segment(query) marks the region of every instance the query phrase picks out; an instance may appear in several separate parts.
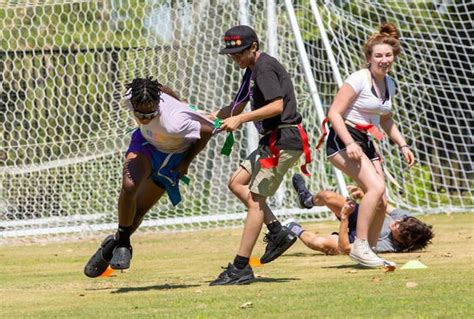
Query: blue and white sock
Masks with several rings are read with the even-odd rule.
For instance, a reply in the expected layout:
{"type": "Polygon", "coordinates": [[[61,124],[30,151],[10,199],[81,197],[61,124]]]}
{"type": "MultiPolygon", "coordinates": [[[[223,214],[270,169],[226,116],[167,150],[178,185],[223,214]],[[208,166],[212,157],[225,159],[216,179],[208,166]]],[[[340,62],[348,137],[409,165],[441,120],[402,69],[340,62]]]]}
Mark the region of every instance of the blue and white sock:
{"type": "Polygon", "coordinates": [[[300,236],[304,230],[301,226],[301,225],[295,222],[291,222],[291,223],[287,225],[287,227],[292,233],[298,237],[300,237],[300,236]]]}

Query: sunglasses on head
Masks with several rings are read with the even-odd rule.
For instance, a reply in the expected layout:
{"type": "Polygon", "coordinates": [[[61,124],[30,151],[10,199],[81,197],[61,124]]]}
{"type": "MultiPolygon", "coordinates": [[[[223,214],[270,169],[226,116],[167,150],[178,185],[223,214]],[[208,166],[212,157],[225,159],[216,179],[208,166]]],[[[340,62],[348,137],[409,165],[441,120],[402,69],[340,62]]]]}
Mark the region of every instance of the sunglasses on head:
{"type": "Polygon", "coordinates": [[[149,113],[143,113],[136,110],[133,110],[134,116],[139,119],[142,120],[150,120],[154,118],[158,115],[160,114],[159,109],[158,109],[154,111],[149,113]]]}

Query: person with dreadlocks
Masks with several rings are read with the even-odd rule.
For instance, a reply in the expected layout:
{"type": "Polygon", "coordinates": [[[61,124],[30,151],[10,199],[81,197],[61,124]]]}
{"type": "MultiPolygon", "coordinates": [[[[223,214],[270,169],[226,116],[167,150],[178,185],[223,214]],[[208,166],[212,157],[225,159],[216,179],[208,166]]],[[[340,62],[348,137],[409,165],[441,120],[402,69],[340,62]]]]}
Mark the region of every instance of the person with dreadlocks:
{"type": "Polygon", "coordinates": [[[138,125],[137,129],[133,133],[124,164],[122,186],[118,201],[118,229],[115,235],[107,236],[97,251],[90,259],[85,267],[84,272],[88,277],[96,277],[103,273],[109,265],[114,269],[129,269],[132,256],[132,246],[130,242],[130,236],[138,228],[146,214],[166,192],[173,205],[177,205],[181,200],[181,195],[179,189],[179,180],[186,175],[191,162],[206,145],[214,130],[213,122],[194,110],[187,104],[181,101],[174,91],[150,78],[135,78],[127,87],[125,103],[132,112],[138,125]]]}
{"type": "MultiPolygon", "coordinates": [[[[340,221],[339,232],[326,236],[319,236],[312,232],[304,229],[296,220],[289,220],[283,223],[309,248],[330,255],[349,254],[355,240],[359,206],[355,201],[362,199],[364,192],[360,188],[352,185],[347,187],[351,198],[346,198],[336,192],[325,190],[312,194],[305,184],[303,177],[299,174],[295,174],[292,179],[293,185],[298,197],[298,204],[303,208],[310,209],[314,206],[327,206],[340,221]]],[[[431,225],[427,225],[415,217],[408,211],[387,204],[383,226],[377,242],[373,249],[378,253],[407,252],[422,250],[430,244],[434,236],[431,225]]]]}

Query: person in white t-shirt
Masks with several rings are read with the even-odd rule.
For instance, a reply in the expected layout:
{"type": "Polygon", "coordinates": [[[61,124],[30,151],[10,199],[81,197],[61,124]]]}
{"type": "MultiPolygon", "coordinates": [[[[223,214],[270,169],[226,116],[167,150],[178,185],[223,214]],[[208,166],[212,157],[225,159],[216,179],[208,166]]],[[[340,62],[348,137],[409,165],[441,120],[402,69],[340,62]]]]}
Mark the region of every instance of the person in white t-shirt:
{"type": "Polygon", "coordinates": [[[415,161],[413,153],[392,119],[392,99],[396,88],[393,79],[387,75],[400,52],[399,32],[393,24],[382,24],[378,32],[369,37],[364,46],[364,52],[367,63],[367,67],[350,75],[337,93],[328,113],[328,118],[332,126],[329,132],[326,144],[326,153],[331,163],[346,174],[358,184],[365,193],[360,203],[357,224],[356,237],[349,256],[360,264],[370,267],[384,266],[392,263],[382,259],[369,248],[375,246],[379,237],[384,220],[384,214],[386,207],[384,175],[381,164],[381,159],[377,153],[370,135],[380,140],[383,135],[377,127],[381,127],[392,141],[398,145],[403,156],[409,167],[413,165],[415,161]]]}
{"type": "Polygon", "coordinates": [[[115,235],[108,235],[97,251],[90,259],[85,267],[84,272],[88,277],[96,277],[102,274],[109,265],[114,269],[125,269],[129,268],[132,255],[132,247],[130,241],[130,235],[138,228],[146,214],[166,192],[173,205],[177,205],[181,200],[181,195],[179,189],[179,179],[186,175],[190,164],[195,157],[206,145],[214,130],[213,122],[206,117],[195,111],[186,103],[180,101],[177,95],[169,88],[150,78],[136,78],[129,84],[125,99],[126,105],[134,114],[138,127],[133,133],[124,164],[122,186],[118,202],[118,229],[115,235]]]}

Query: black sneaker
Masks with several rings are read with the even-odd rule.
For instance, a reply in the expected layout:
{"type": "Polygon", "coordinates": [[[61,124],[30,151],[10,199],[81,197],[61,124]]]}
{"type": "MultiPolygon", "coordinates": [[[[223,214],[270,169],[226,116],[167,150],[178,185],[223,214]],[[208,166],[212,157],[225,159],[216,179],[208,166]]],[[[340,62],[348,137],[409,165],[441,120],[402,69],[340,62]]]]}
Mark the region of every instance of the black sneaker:
{"type": "Polygon", "coordinates": [[[99,248],[93,256],[89,260],[86,265],[84,269],[84,274],[89,277],[94,278],[99,276],[108,268],[110,260],[112,257],[112,253],[117,244],[114,238],[114,235],[108,235],[101,244],[99,248]]]}
{"type": "Polygon", "coordinates": [[[271,262],[280,256],[296,242],[297,238],[287,227],[283,226],[282,227],[281,231],[276,234],[272,234],[269,232],[265,234],[264,240],[267,244],[264,255],[259,259],[262,264],[271,262]]]}
{"type": "Polygon", "coordinates": [[[298,203],[301,208],[304,208],[309,209],[313,207],[312,196],[311,192],[306,188],[305,182],[303,178],[300,174],[294,174],[292,178],[292,183],[298,197],[298,203]]]}
{"type": "Polygon", "coordinates": [[[223,267],[224,271],[219,275],[217,279],[213,281],[209,284],[210,286],[223,285],[238,285],[247,284],[254,280],[255,278],[252,268],[248,265],[241,270],[237,268],[230,262],[227,267],[223,267]]]}
{"type": "Polygon", "coordinates": [[[132,258],[132,248],[131,246],[129,247],[116,247],[113,251],[113,255],[111,260],[110,261],[110,265],[112,269],[120,270],[127,269],[130,267],[130,262],[132,258]]]}

